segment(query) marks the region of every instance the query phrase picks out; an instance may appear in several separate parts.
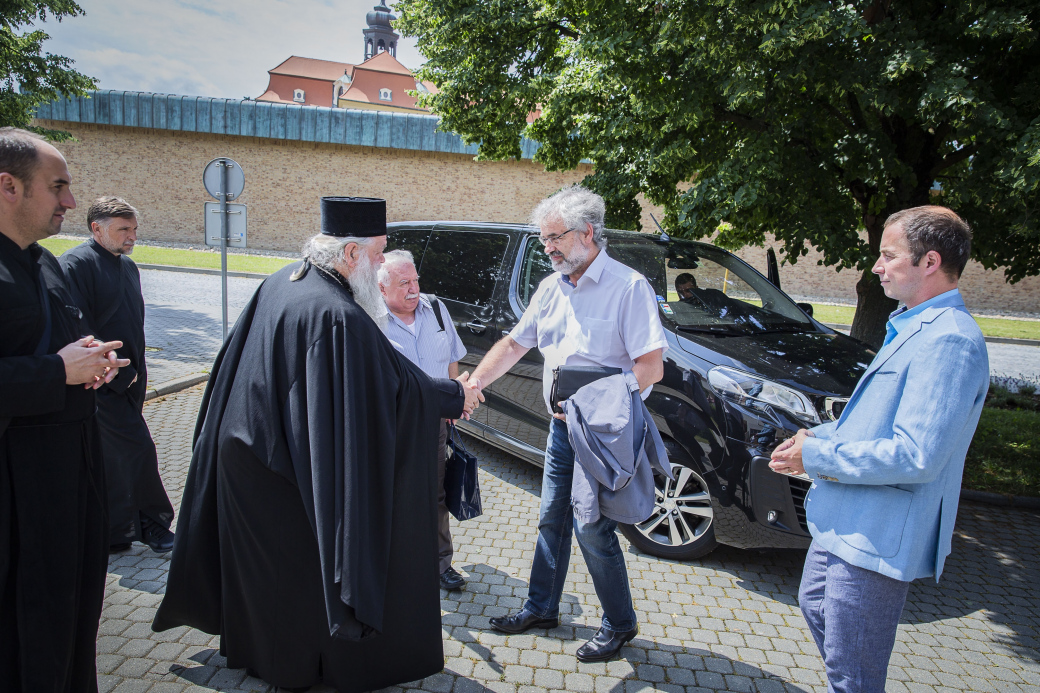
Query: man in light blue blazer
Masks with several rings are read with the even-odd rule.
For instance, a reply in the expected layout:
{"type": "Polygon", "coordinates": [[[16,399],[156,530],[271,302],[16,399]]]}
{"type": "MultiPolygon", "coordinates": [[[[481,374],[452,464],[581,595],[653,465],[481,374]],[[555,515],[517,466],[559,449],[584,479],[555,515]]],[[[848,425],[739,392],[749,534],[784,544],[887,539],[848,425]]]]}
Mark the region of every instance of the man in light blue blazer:
{"type": "Polygon", "coordinates": [[[889,661],[910,581],[931,576],[938,580],[951,546],[965,456],[979,420],[989,383],[988,355],[981,331],[964,306],[957,284],[970,253],[971,231],[967,224],[948,208],[923,205],[888,217],[874,271],[879,276],[886,295],[906,304],[890,316],[885,342],[861,379],[838,421],[800,432],[775,449],[770,466],[779,473],[807,473],[814,482],[805,504],[812,541],[799,590],[799,604],[824,660],[831,692],[883,692],[889,661]]]}

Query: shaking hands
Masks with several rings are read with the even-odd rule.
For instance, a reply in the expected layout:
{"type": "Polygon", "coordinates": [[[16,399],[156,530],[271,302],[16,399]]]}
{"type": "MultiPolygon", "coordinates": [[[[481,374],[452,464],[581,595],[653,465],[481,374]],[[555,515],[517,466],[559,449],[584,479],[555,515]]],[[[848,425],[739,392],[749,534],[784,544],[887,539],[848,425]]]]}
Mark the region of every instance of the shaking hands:
{"type": "Polygon", "coordinates": [[[471,379],[468,371],[465,371],[455,379],[462,385],[465,396],[465,403],[462,417],[468,420],[473,411],[478,407],[480,403],[486,401],[481,391],[481,382],[477,379],[471,379]]]}

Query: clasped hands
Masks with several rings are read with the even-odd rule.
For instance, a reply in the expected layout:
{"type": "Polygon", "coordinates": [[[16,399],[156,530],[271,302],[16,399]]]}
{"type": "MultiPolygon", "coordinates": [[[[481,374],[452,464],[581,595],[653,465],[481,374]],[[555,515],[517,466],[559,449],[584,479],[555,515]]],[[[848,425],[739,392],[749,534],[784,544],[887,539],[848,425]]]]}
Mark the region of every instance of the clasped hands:
{"type": "Polygon", "coordinates": [[[806,437],[815,437],[813,433],[807,429],[800,429],[794,436],[784,441],[773,450],[769,466],[773,471],[783,474],[796,475],[805,473],[802,457],[802,448],[806,437]]]}
{"type": "Polygon", "coordinates": [[[463,391],[465,395],[465,403],[462,418],[468,420],[473,411],[478,407],[480,403],[485,401],[482,391],[482,386],[478,378],[470,378],[470,373],[467,371],[459,375],[456,379],[463,387],[463,391]]]}
{"type": "Polygon", "coordinates": [[[86,336],[62,348],[57,353],[64,361],[67,385],[83,384],[85,389],[97,389],[116,378],[119,368],[130,365],[130,360],[118,358],[115,349],[123,347],[122,341],[100,342],[92,336],[86,336]]]}

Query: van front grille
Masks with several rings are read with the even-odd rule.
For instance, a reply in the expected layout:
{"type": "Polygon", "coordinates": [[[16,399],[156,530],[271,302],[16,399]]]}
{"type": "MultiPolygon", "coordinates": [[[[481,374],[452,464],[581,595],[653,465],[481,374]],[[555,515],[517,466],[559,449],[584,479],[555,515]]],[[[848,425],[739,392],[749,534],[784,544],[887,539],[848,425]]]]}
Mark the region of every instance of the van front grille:
{"type": "Polygon", "coordinates": [[[794,502],[799,525],[803,531],[808,532],[808,528],[805,507],[805,500],[812,483],[811,481],[796,477],[788,476],[791,495],[794,502]]]}

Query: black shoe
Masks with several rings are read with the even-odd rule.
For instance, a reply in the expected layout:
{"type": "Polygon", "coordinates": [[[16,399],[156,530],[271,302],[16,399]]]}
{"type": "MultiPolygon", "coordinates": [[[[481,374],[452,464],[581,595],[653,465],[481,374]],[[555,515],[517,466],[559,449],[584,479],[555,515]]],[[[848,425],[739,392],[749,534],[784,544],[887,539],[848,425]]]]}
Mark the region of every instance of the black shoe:
{"type": "Polygon", "coordinates": [[[152,549],[155,553],[165,553],[173,549],[175,536],[173,532],[149,519],[146,518],[142,520],[142,541],[152,549]]]}
{"type": "Polygon", "coordinates": [[[110,544],[109,549],[109,554],[119,553],[128,550],[131,546],[131,542],[126,542],[124,543],[120,543],[110,544]]]}
{"type": "Polygon", "coordinates": [[[502,617],[494,617],[490,619],[491,626],[496,630],[511,634],[517,634],[522,633],[532,628],[541,628],[550,629],[555,628],[560,624],[557,618],[544,619],[523,609],[517,613],[502,617]]]}
{"type": "Polygon", "coordinates": [[[455,571],[453,567],[450,567],[440,574],[439,582],[442,589],[449,591],[461,590],[465,587],[466,582],[462,575],[455,571]]]}
{"type": "Polygon", "coordinates": [[[593,638],[577,650],[576,655],[577,659],[582,662],[598,662],[610,660],[619,654],[623,646],[634,638],[638,633],[638,627],[628,631],[612,631],[602,626],[593,638]]]}

